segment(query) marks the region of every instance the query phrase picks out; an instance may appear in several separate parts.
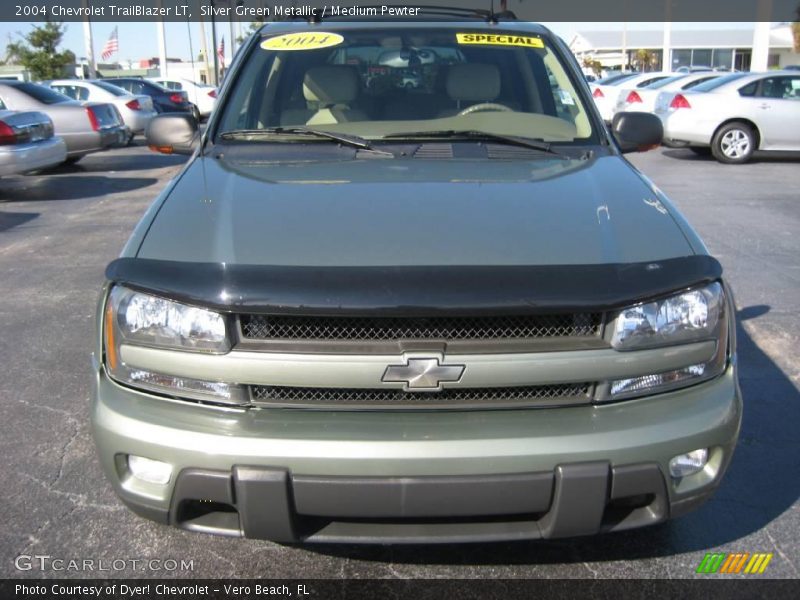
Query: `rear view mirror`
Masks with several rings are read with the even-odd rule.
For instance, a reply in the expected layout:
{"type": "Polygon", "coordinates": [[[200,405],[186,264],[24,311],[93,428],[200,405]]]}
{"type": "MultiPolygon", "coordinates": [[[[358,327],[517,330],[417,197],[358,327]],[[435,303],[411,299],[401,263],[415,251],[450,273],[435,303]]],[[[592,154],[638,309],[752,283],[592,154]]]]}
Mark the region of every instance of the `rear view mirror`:
{"type": "Polygon", "coordinates": [[[614,115],[612,123],[612,133],[623,153],[650,150],[660,145],[663,137],[663,127],[660,119],[653,114],[641,112],[620,112],[614,115]]]}
{"type": "Polygon", "coordinates": [[[145,134],[147,143],[151,150],[167,154],[192,154],[198,145],[200,136],[197,121],[189,113],[165,113],[154,117],[148,125],[145,134]]]}

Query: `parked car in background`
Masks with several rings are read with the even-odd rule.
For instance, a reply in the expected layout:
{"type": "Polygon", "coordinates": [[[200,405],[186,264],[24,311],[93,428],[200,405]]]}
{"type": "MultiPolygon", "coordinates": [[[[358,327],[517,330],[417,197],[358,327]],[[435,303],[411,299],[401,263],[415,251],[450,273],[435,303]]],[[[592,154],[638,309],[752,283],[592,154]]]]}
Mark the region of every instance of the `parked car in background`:
{"type": "Polygon", "coordinates": [[[618,73],[613,73],[599,79],[592,83],[596,85],[607,85],[612,84],[623,79],[632,77],[638,73],[632,72],[616,72],[618,73]]]}
{"type": "Polygon", "coordinates": [[[56,135],[64,139],[67,149],[66,162],[73,163],[90,153],[100,151],[112,146],[126,144],[130,133],[114,105],[109,103],[80,103],[43,85],[27,82],[5,80],[0,82],[0,100],[4,109],[25,111],[30,110],[43,112],[52,120],[56,135]]]}
{"type": "Polygon", "coordinates": [[[680,74],[660,80],[639,88],[629,88],[624,81],[614,109],[614,114],[621,111],[654,112],[657,98],[662,93],[678,92],[690,89],[706,81],[719,77],[721,73],[707,72],[699,72],[690,74],[680,74]]]}
{"type": "Polygon", "coordinates": [[[684,73],[709,72],[714,71],[713,67],[707,66],[702,66],[696,65],[698,66],[684,66],[680,67],[675,70],[678,73],[684,73]]]}
{"type": "Polygon", "coordinates": [[[192,110],[193,104],[189,101],[187,92],[183,91],[170,90],[154,82],[136,78],[115,78],[105,80],[109,83],[122,88],[131,93],[137,95],[146,95],[151,98],[154,108],[158,113],[173,112],[182,112],[193,113],[197,119],[197,114],[192,110]]]}
{"type": "Polygon", "coordinates": [[[636,73],[629,76],[625,76],[602,83],[603,80],[591,86],[593,98],[604,121],[611,122],[614,114],[614,108],[623,86],[627,89],[632,88],[640,88],[674,75],[673,73],[659,72],[650,72],[648,73],[636,73]]]}
{"type": "Polygon", "coordinates": [[[688,91],[672,94],[664,94],[657,99],[655,113],[663,122],[665,143],[669,145],[687,145],[698,153],[710,153],[721,162],[734,164],[748,162],[755,150],[800,151],[800,72],[787,70],[764,73],[732,73],[701,84],[688,91]]]}
{"type": "Polygon", "coordinates": [[[119,87],[102,80],[82,80],[69,79],[49,81],[45,83],[50,88],[75,100],[82,101],[95,101],[111,103],[117,108],[125,124],[131,131],[131,138],[136,134],[143,133],[150,120],[157,114],[153,106],[152,99],[146,95],[134,95],[119,87]]]}
{"type": "Polygon", "coordinates": [[[55,166],[66,160],[66,145],[62,138],[54,136],[54,129],[52,121],[46,114],[38,111],[19,111],[0,110],[0,176],[7,176],[55,166]]]}
{"type": "Polygon", "coordinates": [[[178,78],[151,78],[150,80],[160,85],[165,88],[175,91],[184,91],[188,94],[188,99],[194,106],[193,111],[197,119],[209,117],[216,103],[217,91],[215,87],[210,85],[198,83],[186,79],[178,78]]]}

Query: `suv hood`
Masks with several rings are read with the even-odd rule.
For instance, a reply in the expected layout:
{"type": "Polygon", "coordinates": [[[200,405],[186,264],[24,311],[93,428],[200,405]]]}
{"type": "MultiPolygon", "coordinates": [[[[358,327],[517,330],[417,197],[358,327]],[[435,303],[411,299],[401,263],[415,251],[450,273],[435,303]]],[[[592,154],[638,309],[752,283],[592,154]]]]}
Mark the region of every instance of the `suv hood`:
{"type": "Polygon", "coordinates": [[[367,159],[281,163],[196,157],[168,194],[136,254],[140,258],[208,263],[307,266],[539,265],[624,263],[665,260],[695,253],[673,216],[675,209],[624,160],[614,155],[585,160],[539,159],[531,161],[480,160],[367,159]]]}

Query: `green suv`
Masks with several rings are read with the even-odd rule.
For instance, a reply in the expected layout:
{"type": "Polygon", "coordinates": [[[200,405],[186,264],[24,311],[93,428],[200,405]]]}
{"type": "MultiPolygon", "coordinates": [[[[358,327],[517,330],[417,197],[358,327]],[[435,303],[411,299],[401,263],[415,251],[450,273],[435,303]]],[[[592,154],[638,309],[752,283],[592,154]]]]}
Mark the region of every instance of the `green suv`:
{"type": "Polygon", "coordinates": [[[206,131],[184,114],[160,114],[147,129],[149,146],[162,152],[192,154],[186,165],[149,208],[117,260],[108,265],[97,321],[92,420],[101,465],[122,501],[141,516],[186,529],[278,541],[446,542],[554,538],[621,530],[654,524],[694,509],[715,491],[730,461],[740,426],[742,404],[737,380],[733,299],[718,263],[663,193],[624,159],[622,153],[659,144],[661,123],[648,113],[619,113],[609,131],[604,127],[576,62],[562,41],[544,27],[493,14],[465,13],[456,21],[441,11],[413,21],[322,20],[269,23],[243,45],[229,71],[206,131]]]}

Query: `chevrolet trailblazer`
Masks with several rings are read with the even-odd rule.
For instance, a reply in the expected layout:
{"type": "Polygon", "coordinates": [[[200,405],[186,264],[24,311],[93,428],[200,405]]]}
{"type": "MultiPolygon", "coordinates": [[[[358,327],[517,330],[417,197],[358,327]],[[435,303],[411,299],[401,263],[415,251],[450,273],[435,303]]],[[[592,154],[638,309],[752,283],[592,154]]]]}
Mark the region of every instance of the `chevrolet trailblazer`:
{"type": "Polygon", "coordinates": [[[323,20],[268,23],[237,53],[206,131],[184,114],[159,114],[148,127],[148,144],[160,152],[192,154],[190,160],[147,211],[118,258],[109,265],[99,306],[91,419],[101,464],[120,499],[139,515],[184,529],[278,541],[449,542],[578,536],[650,525],[683,514],[706,500],[716,489],[732,457],[743,408],[737,383],[733,300],[719,264],[664,194],[624,159],[622,152],[647,149],[661,142],[662,126],[654,115],[622,112],[606,130],[577,64],[562,41],[544,27],[489,13],[460,12],[458,21],[439,12],[414,21],[323,20]],[[398,86],[412,72],[419,86],[398,86]],[[397,68],[387,64],[386,56],[403,58],[397,68]]]}

